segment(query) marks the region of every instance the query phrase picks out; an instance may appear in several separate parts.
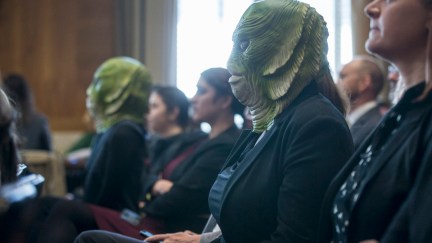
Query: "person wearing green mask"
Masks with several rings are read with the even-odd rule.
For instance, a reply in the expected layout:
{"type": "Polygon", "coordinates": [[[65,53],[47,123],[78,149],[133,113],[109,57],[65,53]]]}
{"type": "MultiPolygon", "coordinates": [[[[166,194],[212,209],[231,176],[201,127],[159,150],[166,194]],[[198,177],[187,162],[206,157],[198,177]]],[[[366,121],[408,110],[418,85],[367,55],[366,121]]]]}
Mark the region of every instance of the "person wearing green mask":
{"type": "Polygon", "coordinates": [[[114,57],[104,62],[96,71],[92,82],[87,90],[87,108],[95,123],[97,133],[92,150],[92,155],[89,159],[87,167],[87,173],[84,185],[84,201],[117,210],[129,209],[138,213],[139,192],[141,191],[140,176],[143,169],[143,162],[147,155],[145,139],[146,131],[143,125],[144,117],[148,109],[148,99],[151,88],[151,79],[149,71],[137,60],[126,57],[114,57]]]}
{"type": "MultiPolygon", "coordinates": [[[[43,197],[12,204],[7,212],[0,216],[0,225],[5,226],[1,228],[2,242],[32,242],[39,238],[39,230],[54,227],[44,223],[50,214],[60,211],[65,214],[72,214],[77,217],[91,214],[90,210],[84,203],[89,203],[109,208],[118,211],[127,210],[138,212],[139,208],[140,194],[142,190],[141,176],[143,176],[144,162],[148,154],[146,143],[147,132],[144,126],[144,117],[148,109],[148,101],[152,85],[150,73],[144,65],[137,60],[129,57],[114,57],[105,61],[97,68],[92,81],[87,90],[87,108],[95,123],[97,133],[93,142],[92,153],[87,164],[83,198],[74,200],[52,197],[43,197]]],[[[62,228],[68,226],[59,222],[55,227],[61,235],[62,228]]],[[[89,224],[97,224],[92,220],[89,224]]],[[[55,233],[41,236],[51,236],[55,233]]]]}

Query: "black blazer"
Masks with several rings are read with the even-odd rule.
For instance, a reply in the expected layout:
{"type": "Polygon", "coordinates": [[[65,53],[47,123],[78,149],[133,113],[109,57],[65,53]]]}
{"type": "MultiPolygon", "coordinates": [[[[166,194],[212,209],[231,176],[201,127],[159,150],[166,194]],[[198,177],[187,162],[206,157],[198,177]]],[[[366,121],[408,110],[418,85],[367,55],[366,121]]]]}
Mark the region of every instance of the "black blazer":
{"type": "Polygon", "coordinates": [[[173,232],[183,230],[191,230],[197,232],[201,231],[204,226],[209,214],[207,199],[209,191],[217,175],[224,163],[240,133],[236,126],[234,125],[214,138],[204,142],[184,161],[174,169],[169,179],[175,183],[170,191],[162,195],[147,203],[143,210],[152,217],[160,217],[164,219],[167,232],[173,232]]]}
{"type": "MultiPolygon", "coordinates": [[[[416,97],[422,90],[423,85],[414,87],[407,91],[401,102],[410,104],[406,109],[404,117],[399,127],[388,141],[379,154],[373,158],[367,175],[363,182],[364,189],[352,211],[349,225],[347,229],[348,242],[358,242],[362,240],[373,239],[380,241],[385,231],[397,213],[409,194],[417,177],[418,169],[421,164],[432,162],[431,150],[432,110],[432,94],[423,102],[411,103],[412,97],[416,97]]],[[[360,155],[371,142],[373,133],[365,141],[333,181],[330,186],[324,201],[323,212],[324,218],[320,222],[321,227],[318,242],[329,243],[332,236],[332,221],[329,220],[335,195],[359,161],[360,155]]],[[[395,107],[388,112],[383,121],[394,111],[395,107]]],[[[372,132],[376,132],[381,128],[379,127],[372,132]]]]}
{"type": "Polygon", "coordinates": [[[383,107],[379,105],[377,105],[368,111],[355,122],[350,128],[353,139],[355,149],[356,147],[357,149],[364,140],[372,131],[377,125],[380,121],[384,114],[383,110],[382,112],[383,107]]]}
{"type": "Polygon", "coordinates": [[[432,240],[432,218],[430,214],[430,211],[432,203],[432,178],[431,174],[432,168],[432,129],[429,128],[424,138],[425,145],[424,149],[424,157],[422,165],[419,169],[418,175],[415,184],[408,197],[401,209],[392,221],[392,223],[379,243],[430,243],[432,240]]]}
{"type": "MultiPolygon", "coordinates": [[[[350,132],[343,116],[327,99],[318,93],[315,85],[310,85],[301,93],[299,97],[276,118],[273,126],[247,155],[229,181],[223,195],[219,225],[222,231],[224,240],[230,243],[249,242],[314,242],[316,235],[321,204],[327,186],[352,153],[353,147],[350,132]]],[[[245,147],[257,134],[245,131],[241,136],[223,168],[230,166],[238,160],[239,156],[245,147]]]]}

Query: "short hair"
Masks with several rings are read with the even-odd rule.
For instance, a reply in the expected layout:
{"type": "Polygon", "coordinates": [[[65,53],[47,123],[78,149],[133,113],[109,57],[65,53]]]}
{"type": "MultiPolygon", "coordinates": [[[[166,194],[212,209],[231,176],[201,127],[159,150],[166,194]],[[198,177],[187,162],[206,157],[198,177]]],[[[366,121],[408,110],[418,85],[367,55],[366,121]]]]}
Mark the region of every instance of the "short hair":
{"type": "Polygon", "coordinates": [[[163,101],[168,111],[172,111],[177,107],[179,111],[178,117],[177,115],[176,121],[181,127],[186,128],[189,124],[189,109],[190,103],[188,99],[184,93],[180,89],[170,86],[154,85],[151,92],[159,95],[163,101]]]}
{"type": "Polygon", "coordinates": [[[372,88],[375,94],[378,95],[381,91],[383,88],[385,80],[386,74],[384,67],[380,64],[378,60],[371,56],[363,55],[361,56],[357,56],[355,59],[360,61],[361,69],[360,71],[364,74],[366,74],[370,75],[372,82],[372,88]]]}

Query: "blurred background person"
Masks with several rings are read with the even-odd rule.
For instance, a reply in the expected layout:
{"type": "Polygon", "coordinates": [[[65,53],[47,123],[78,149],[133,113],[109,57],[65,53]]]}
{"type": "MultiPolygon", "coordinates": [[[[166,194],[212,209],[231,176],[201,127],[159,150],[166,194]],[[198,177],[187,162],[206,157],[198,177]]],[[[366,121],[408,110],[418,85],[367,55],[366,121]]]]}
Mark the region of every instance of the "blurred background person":
{"type": "Polygon", "coordinates": [[[146,161],[147,169],[146,174],[143,178],[143,185],[144,185],[142,198],[144,203],[142,207],[145,205],[145,201],[150,201],[153,197],[167,190],[160,191],[159,186],[169,180],[176,167],[186,160],[196,149],[198,146],[208,138],[207,134],[199,130],[190,129],[191,121],[189,114],[190,103],[188,99],[182,91],[175,87],[165,86],[154,86],[150,95],[149,102],[149,112],[146,117],[147,125],[150,134],[149,139],[149,157],[146,161]]]}
{"type": "Polygon", "coordinates": [[[5,92],[11,99],[18,113],[18,119],[16,123],[20,142],[20,149],[31,149],[52,151],[51,130],[50,132],[49,123],[45,115],[38,111],[36,109],[31,89],[26,79],[21,74],[11,74],[6,76],[3,82],[3,87],[5,92]]]}
{"type": "Polygon", "coordinates": [[[353,139],[355,148],[359,146],[371,131],[374,129],[388,109],[387,105],[380,103],[378,97],[383,87],[386,78],[377,60],[370,56],[358,56],[343,66],[339,74],[338,84],[346,93],[349,99],[350,107],[347,117],[347,119],[353,139]]]}

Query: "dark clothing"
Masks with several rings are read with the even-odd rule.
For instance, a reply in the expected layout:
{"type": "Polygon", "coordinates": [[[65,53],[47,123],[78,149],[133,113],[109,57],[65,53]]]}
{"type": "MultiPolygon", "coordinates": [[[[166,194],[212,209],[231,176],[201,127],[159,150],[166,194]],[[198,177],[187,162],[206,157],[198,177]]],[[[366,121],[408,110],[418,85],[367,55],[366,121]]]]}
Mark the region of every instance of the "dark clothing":
{"type": "Polygon", "coordinates": [[[167,138],[159,138],[151,140],[149,144],[149,149],[148,170],[143,178],[143,194],[142,198],[144,198],[146,193],[150,192],[155,182],[159,179],[168,179],[174,168],[172,164],[174,159],[175,161],[179,156],[182,161],[188,156],[203,142],[208,138],[207,134],[201,131],[195,132],[187,132],[167,138]]]}
{"type": "MultiPolygon", "coordinates": [[[[426,136],[425,142],[429,145],[422,150],[428,154],[426,158],[429,158],[429,163],[424,163],[419,170],[419,174],[412,191],[401,209],[392,221],[392,223],[379,243],[430,243],[432,240],[432,218],[430,213],[432,202],[432,178],[431,174],[432,168],[432,147],[431,132],[426,136]]],[[[432,131],[430,128],[428,132],[432,131]]]]}
{"type": "Polygon", "coordinates": [[[244,153],[244,160],[240,156],[247,146],[254,143],[259,135],[250,131],[246,131],[242,134],[229,157],[223,169],[231,168],[235,170],[223,191],[220,209],[220,219],[218,223],[222,231],[223,238],[215,241],[224,240],[229,243],[244,242],[315,242],[321,205],[327,186],[352,153],[353,145],[349,129],[343,116],[331,103],[328,99],[319,94],[314,83],[305,88],[299,96],[280,114],[275,119],[274,124],[248,153],[244,153]]]}
{"type": "MultiPolygon", "coordinates": [[[[93,145],[93,152],[89,160],[86,180],[84,201],[110,208],[120,211],[125,208],[138,211],[139,196],[141,189],[140,178],[147,152],[145,140],[146,132],[142,125],[129,121],[121,121],[102,134],[98,134],[93,145]]],[[[62,198],[49,198],[43,197],[25,201],[14,206],[16,210],[7,210],[5,218],[16,219],[11,221],[0,221],[9,223],[12,230],[10,242],[19,242],[18,239],[27,238],[32,240],[27,242],[37,242],[38,238],[42,242],[64,242],[73,241],[77,233],[83,230],[96,228],[96,224],[91,211],[82,200],[69,200],[62,198]],[[63,240],[52,240],[58,237],[63,240]]]]}
{"type": "Polygon", "coordinates": [[[20,149],[27,149],[44,150],[51,151],[52,149],[51,134],[48,121],[44,115],[40,113],[33,113],[29,118],[29,122],[25,123],[19,122],[17,124],[17,132],[19,136],[20,140],[20,149]]]}
{"type": "Polygon", "coordinates": [[[192,155],[172,172],[170,179],[174,184],[170,191],[156,198],[144,207],[144,210],[149,216],[163,217],[168,231],[189,230],[201,231],[204,226],[209,214],[207,200],[210,189],[215,179],[239,135],[239,129],[234,125],[224,132],[200,145],[192,155]]]}
{"type": "Polygon", "coordinates": [[[184,161],[175,168],[168,179],[174,183],[171,189],[166,193],[155,198],[146,204],[143,210],[147,216],[142,219],[139,225],[136,226],[122,222],[119,212],[107,212],[106,209],[94,208],[93,212],[99,228],[113,231],[137,238],[140,229],[146,229],[154,233],[171,232],[190,230],[197,232],[201,231],[205,224],[209,214],[207,199],[210,188],[239,135],[239,131],[235,125],[217,136],[200,144],[198,148],[184,161]],[[107,217],[108,213],[112,216],[107,217]]]}
{"type": "Polygon", "coordinates": [[[323,208],[320,233],[318,241],[329,243],[333,231],[335,235],[339,234],[338,238],[342,239],[346,237],[346,242],[357,242],[369,239],[375,239],[380,241],[384,233],[412,189],[417,177],[419,167],[432,162],[431,149],[430,143],[432,128],[431,118],[432,114],[432,97],[431,93],[424,101],[417,102],[413,101],[423,90],[424,82],[408,90],[398,104],[389,111],[380,124],[355,153],[333,181],[326,195],[323,208]],[[344,231],[337,232],[336,226],[330,222],[328,216],[338,209],[334,204],[335,200],[339,201],[343,200],[351,205],[347,207],[349,215],[347,225],[344,231]],[[369,164],[365,170],[364,175],[357,179],[357,196],[350,193],[343,199],[340,194],[345,182],[349,182],[349,177],[357,174],[364,158],[368,161],[370,157],[369,164]]]}
{"type": "Polygon", "coordinates": [[[383,116],[386,110],[386,108],[380,105],[375,106],[375,107],[368,111],[355,122],[350,128],[354,144],[355,149],[357,149],[366,138],[378,124],[383,116]]]}
{"type": "Polygon", "coordinates": [[[89,158],[87,172],[84,189],[84,201],[90,203],[120,211],[126,208],[138,212],[138,208],[139,196],[142,190],[141,177],[145,159],[147,156],[147,151],[145,139],[146,132],[143,126],[130,121],[121,121],[113,126],[105,132],[96,136],[93,146],[91,157],[89,158]]]}

